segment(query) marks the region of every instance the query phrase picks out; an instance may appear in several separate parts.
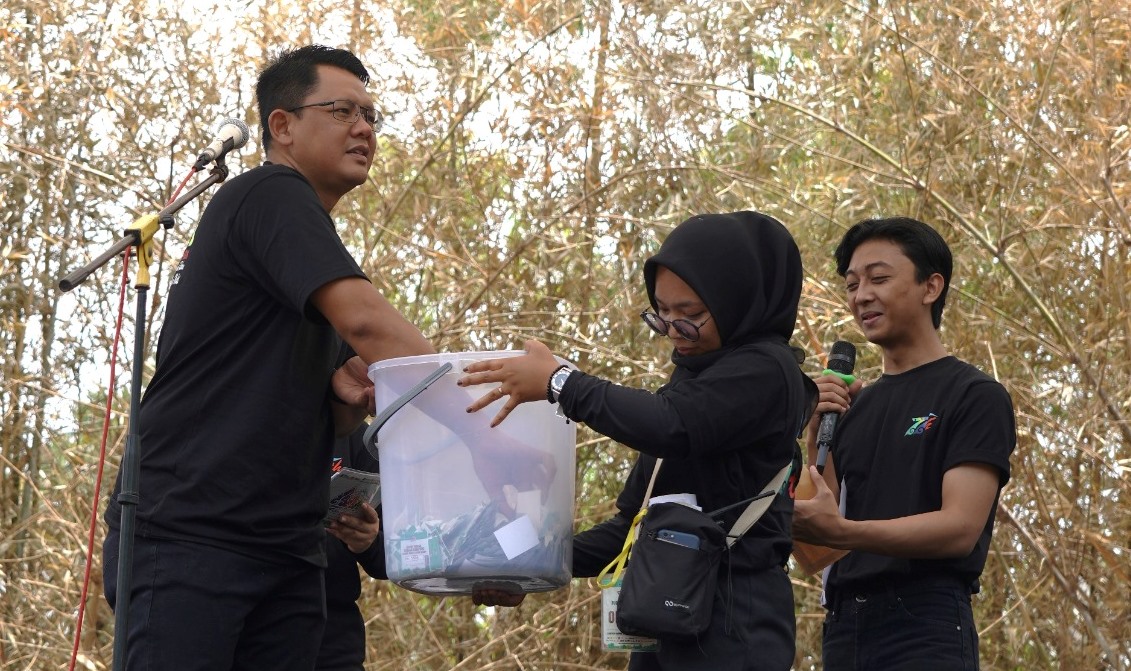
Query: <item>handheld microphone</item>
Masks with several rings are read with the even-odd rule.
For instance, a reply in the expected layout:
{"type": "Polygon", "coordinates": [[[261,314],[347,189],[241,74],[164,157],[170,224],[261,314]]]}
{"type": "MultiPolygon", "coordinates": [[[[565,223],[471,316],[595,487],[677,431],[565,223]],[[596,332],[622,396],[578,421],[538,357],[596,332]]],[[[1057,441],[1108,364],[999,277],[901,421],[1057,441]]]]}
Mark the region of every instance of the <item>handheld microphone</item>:
{"type": "MultiPolygon", "coordinates": [[[[855,364],[856,354],[856,346],[844,341],[836,341],[832,346],[828,359],[828,369],[824,372],[847,376],[851,376],[855,364]]],[[[819,473],[823,473],[829,450],[831,449],[833,437],[840,414],[834,411],[822,413],[817,437],[818,451],[816,462],[816,467],[819,473]]]]}
{"type": "Polygon", "coordinates": [[[198,171],[202,169],[209,163],[221,159],[229,152],[234,149],[238,149],[244,146],[250,138],[250,132],[248,126],[241,120],[233,118],[224,118],[217,130],[217,135],[210,145],[200,154],[192,169],[198,171]]]}

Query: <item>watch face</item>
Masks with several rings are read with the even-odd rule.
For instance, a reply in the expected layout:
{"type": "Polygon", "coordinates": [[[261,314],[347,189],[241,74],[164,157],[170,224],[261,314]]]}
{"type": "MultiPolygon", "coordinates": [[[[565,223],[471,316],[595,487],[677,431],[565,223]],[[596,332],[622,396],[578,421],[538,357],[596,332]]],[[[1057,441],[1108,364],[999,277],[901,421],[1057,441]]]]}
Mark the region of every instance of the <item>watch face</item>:
{"type": "Polygon", "coordinates": [[[571,371],[568,369],[562,369],[553,375],[551,385],[556,392],[560,392],[569,376],[571,371]]]}

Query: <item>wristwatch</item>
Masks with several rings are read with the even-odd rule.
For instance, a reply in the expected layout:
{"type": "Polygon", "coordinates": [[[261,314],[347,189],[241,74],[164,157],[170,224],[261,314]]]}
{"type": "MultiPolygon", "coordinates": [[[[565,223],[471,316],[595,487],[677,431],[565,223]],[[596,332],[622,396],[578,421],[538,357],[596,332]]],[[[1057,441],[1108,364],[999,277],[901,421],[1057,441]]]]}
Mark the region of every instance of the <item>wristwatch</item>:
{"type": "Polygon", "coordinates": [[[549,379],[547,390],[547,400],[552,403],[557,403],[565,383],[573,371],[567,365],[561,365],[554,371],[549,379]]]}

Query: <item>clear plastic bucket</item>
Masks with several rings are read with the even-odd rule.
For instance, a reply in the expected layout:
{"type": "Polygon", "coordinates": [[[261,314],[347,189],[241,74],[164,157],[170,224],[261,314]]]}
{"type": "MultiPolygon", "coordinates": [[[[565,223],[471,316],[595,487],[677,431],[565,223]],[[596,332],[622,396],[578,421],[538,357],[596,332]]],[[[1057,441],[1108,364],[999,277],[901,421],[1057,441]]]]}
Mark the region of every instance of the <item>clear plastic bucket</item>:
{"type": "Polygon", "coordinates": [[[470,594],[476,586],[526,593],[552,590],[566,585],[571,577],[576,425],[556,414],[557,406],[544,402],[521,403],[497,428],[488,426],[505,401],[506,397],[475,413],[465,412],[468,405],[498,385],[455,386],[465,366],[474,361],[524,355],[514,351],[434,354],[385,360],[368,367],[379,411],[447,362],[453,368],[396,413],[379,429],[378,440],[381,475],[382,522],[388,578],[402,587],[429,595],[470,594]]]}

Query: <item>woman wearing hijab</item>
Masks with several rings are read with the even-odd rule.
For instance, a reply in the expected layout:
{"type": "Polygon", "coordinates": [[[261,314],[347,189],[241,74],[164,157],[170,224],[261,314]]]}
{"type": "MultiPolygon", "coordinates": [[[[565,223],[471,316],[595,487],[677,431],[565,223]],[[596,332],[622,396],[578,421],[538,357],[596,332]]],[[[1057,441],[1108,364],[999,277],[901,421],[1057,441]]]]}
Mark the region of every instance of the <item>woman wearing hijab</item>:
{"type": "MultiPolygon", "coordinates": [[[[467,409],[474,412],[505,396],[510,396],[492,423],[497,426],[520,402],[558,402],[563,415],[640,452],[617,501],[618,515],[574,537],[573,574],[578,577],[595,577],[618,555],[642,501],[657,458],[663,459],[651,496],[691,493],[704,511],[713,511],[754,497],[795,454],[798,431],[810,414],[816,393],[812,382],[803,374],[788,343],[794,329],[802,280],[802,265],[796,243],[781,223],[756,211],[694,216],[677,226],[644,266],[644,281],[652,310],[641,314],[647,325],[670,339],[674,369],[668,382],[654,392],[624,386],[560,365],[547,348],[536,340],[526,342],[526,356],[473,363],[459,384],[502,383],[467,409]]],[[[792,499],[779,495],[766,513],[723,558],[710,628],[695,641],[661,640],[657,653],[632,653],[629,670],[789,670],[794,658],[795,623],[792,591],[785,566],[791,550],[792,499]]],[[[480,603],[514,605],[522,599],[482,592],[474,596],[480,603]]],[[[746,506],[739,505],[720,519],[727,530],[746,506]]]]}

